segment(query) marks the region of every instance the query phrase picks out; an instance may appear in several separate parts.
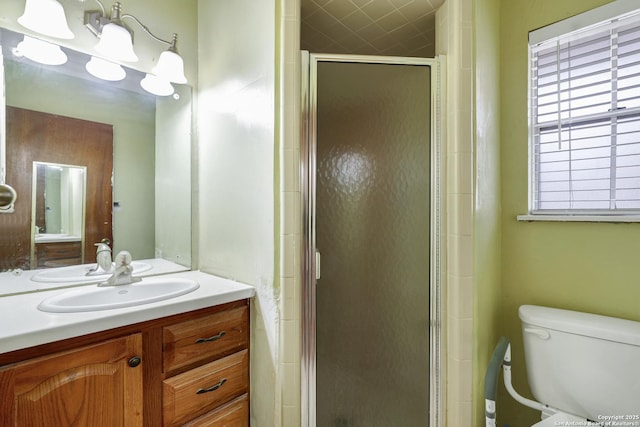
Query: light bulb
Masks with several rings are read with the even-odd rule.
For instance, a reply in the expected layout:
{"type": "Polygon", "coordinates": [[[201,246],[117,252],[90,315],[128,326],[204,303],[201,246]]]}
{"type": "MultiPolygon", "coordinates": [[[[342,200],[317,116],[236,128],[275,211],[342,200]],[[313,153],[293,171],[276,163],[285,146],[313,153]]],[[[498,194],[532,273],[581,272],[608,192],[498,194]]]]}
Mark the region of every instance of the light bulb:
{"type": "Polygon", "coordinates": [[[112,81],[118,81],[124,79],[126,75],[126,73],[122,66],[98,57],[92,57],[85,67],[88,72],[94,76],[103,80],[112,81]]]}
{"type": "Polygon", "coordinates": [[[182,58],[175,52],[171,50],[166,50],[161,53],[157,64],[152,71],[156,76],[163,78],[171,82],[181,84],[187,83],[187,80],[184,74],[184,63],[182,58]]]}
{"type": "Polygon", "coordinates": [[[132,37],[127,29],[115,23],[112,22],[105,25],[102,30],[99,43],[96,45],[95,49],[103,55],[108,58],[119,61],[133,62],[137,62],[138,58],[133,49],[132,37]]]}
{"type": "Polygon", "coordinates": [[[140,83],[143,89],[152,94],[160,96],[168,96],[174,93],[174,89],[170,82],[164,79],[159,77],[152,74],[147,74],[140,83]]]}
{"type": "Polygon", "coordinates": [[[67,62],[67,55],[63,52],[59,46],[45,41],[30,37],[25,35],[23,41],[20,42],[14,50],[14,54],[18,56],[23,56],[33,61],[47,65],[61,65],[67,62]]]}
{"type": "Polygon", "coordinates": [[[41,34],[55,38],[66,39],[73,39],[74,35],[69,28],[67,22],[64,9],[58,1],[54,0],[26,0],[25,9],[23,15],[18,18],[18,22],[24,27],[41,34]]]}

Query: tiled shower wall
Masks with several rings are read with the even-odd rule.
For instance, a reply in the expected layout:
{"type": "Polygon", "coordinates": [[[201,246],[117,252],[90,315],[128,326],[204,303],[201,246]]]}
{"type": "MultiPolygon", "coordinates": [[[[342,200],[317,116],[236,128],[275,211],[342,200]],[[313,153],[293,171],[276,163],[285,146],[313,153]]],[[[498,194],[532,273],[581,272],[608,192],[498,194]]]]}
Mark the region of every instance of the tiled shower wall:
{"type": "Polygon", "coordinates": [[[473,41],[472,0],[447,0],[438,11],[436,17],[437,26],[436,54],[446,55],[447,65],[446,113],[446,141],[444,151],[446,162],[446,237],[447,278],[444,287],[443,319],[446,323],[445,342],[445,383],[446,426],[472,426],[473,282],[473,208],[474,194],[473,111],[473,41]]]}
{"type": "Polygon", "coordinates": [[[282,427],[294,427],[300,425],[301,415],[301,275],[302,236],[300,168],[300,127],[301,121],[300,90],[300,0],[281,0],[280,55],[280,165],[280,234],[280,281],[281,285],[280,304],[280,330],[278,372],[279,407],[282,427]]]}

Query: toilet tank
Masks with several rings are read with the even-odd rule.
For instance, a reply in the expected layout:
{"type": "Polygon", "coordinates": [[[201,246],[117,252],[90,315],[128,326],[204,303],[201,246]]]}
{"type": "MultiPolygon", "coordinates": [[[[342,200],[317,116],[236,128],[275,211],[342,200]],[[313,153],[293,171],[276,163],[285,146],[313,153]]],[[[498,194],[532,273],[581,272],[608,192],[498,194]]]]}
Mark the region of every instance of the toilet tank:
{"type": "Polygon", "coordinates": [[[606,417],[623,417],[616,420],[636,422],[628,425],[640,425],[640,322],[572,311],[536,306],[526,305],[520,307],[519,314],[522,324],[527,376],[531,391],[537,401],[562,411],[596,421],[613,420],[606,417]]]}

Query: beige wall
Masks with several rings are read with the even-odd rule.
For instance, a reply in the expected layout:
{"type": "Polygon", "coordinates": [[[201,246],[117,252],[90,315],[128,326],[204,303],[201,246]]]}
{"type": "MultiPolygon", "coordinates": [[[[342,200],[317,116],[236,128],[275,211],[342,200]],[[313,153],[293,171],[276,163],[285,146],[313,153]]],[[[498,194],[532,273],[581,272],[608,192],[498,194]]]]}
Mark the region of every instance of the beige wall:
{"type": "Polygon", "coordinates": [[[251,323],[251,404],[252,424],[258,426],[280,426],[279,391],[279,334],[280,314],[278,303],[280,288],[276,273],[275,249],[276,215],[275,168],[277,144],[275,125],[275,78],[276,50],[275,43],[276,3],[272,0],[236,0],[232,1],[198,0],[198,39],[199,43],[198,84],[198,234],[199,268],[207,272],[256,286],[256,297],[252,300],[251,323]]]}
{"type": "MultiPolygon", "coordinates": [[[[512,342],[514,387],[524,395],[531,396],[526,381],[518,307],[524,303],[571,309],[636,320],[640,320],[640,314],[638,310],[640,265],[637,261],[639,252],[640,224],[517,222],[515,216],[527,212],[527,32],[532,30],[604,4],[606,0],[520,0],[501,2],[501,89],[502,227],[502,295],[500,333],[509,336],[512,342]]],[[[534,411],[524,408],[504,393],[500,397],[499,424],[508,423],[512,426],[530,425],[538,416],[534,411]]]]}
{"type": "Polygon", "coordinates": [[[192,192],[186,190],[196,186],[192,184],[192,139],[193,133],[192,88],[187,85],[174,85],[178,97],[157,97],[156,102],[155,174],[155,257],[166,259],[188,267],[192,267],[192,260],[197,258],[192,252],[192,192]]]}

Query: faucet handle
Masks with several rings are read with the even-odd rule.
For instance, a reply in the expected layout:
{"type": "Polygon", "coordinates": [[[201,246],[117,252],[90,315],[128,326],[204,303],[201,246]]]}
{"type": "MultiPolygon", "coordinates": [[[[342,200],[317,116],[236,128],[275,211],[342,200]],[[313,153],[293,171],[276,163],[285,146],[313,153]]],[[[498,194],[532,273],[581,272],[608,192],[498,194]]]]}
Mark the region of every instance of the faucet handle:
{"type": "Polygon", "coordinates": [[[112,268],[111,252],[111,248],[106,244],[101,242],[93,244],[97,247],[96,254],[96,264],[95,268],[89,270],[87,274],[98,273],[100,269],[104,272],[111,272],[112,268]]]}
{"type": "Polygon", "coordinates": [[[109,251],[111,251],[111,249],[108,244],[107,244],[103,242],[98,242],[100,243],[94,243],[94,247],[95,245],[98,249],[96,250],[99,252],[104,250],[109,251]]]}
{"type": "Polygon", "coordinates": [[[120,251],[116,256],[114,261],[115,263],[115,267],[117,268],[123,266],[130,266],[132,261],[132,257],[130,253],[127,251],[120,251]]]}

